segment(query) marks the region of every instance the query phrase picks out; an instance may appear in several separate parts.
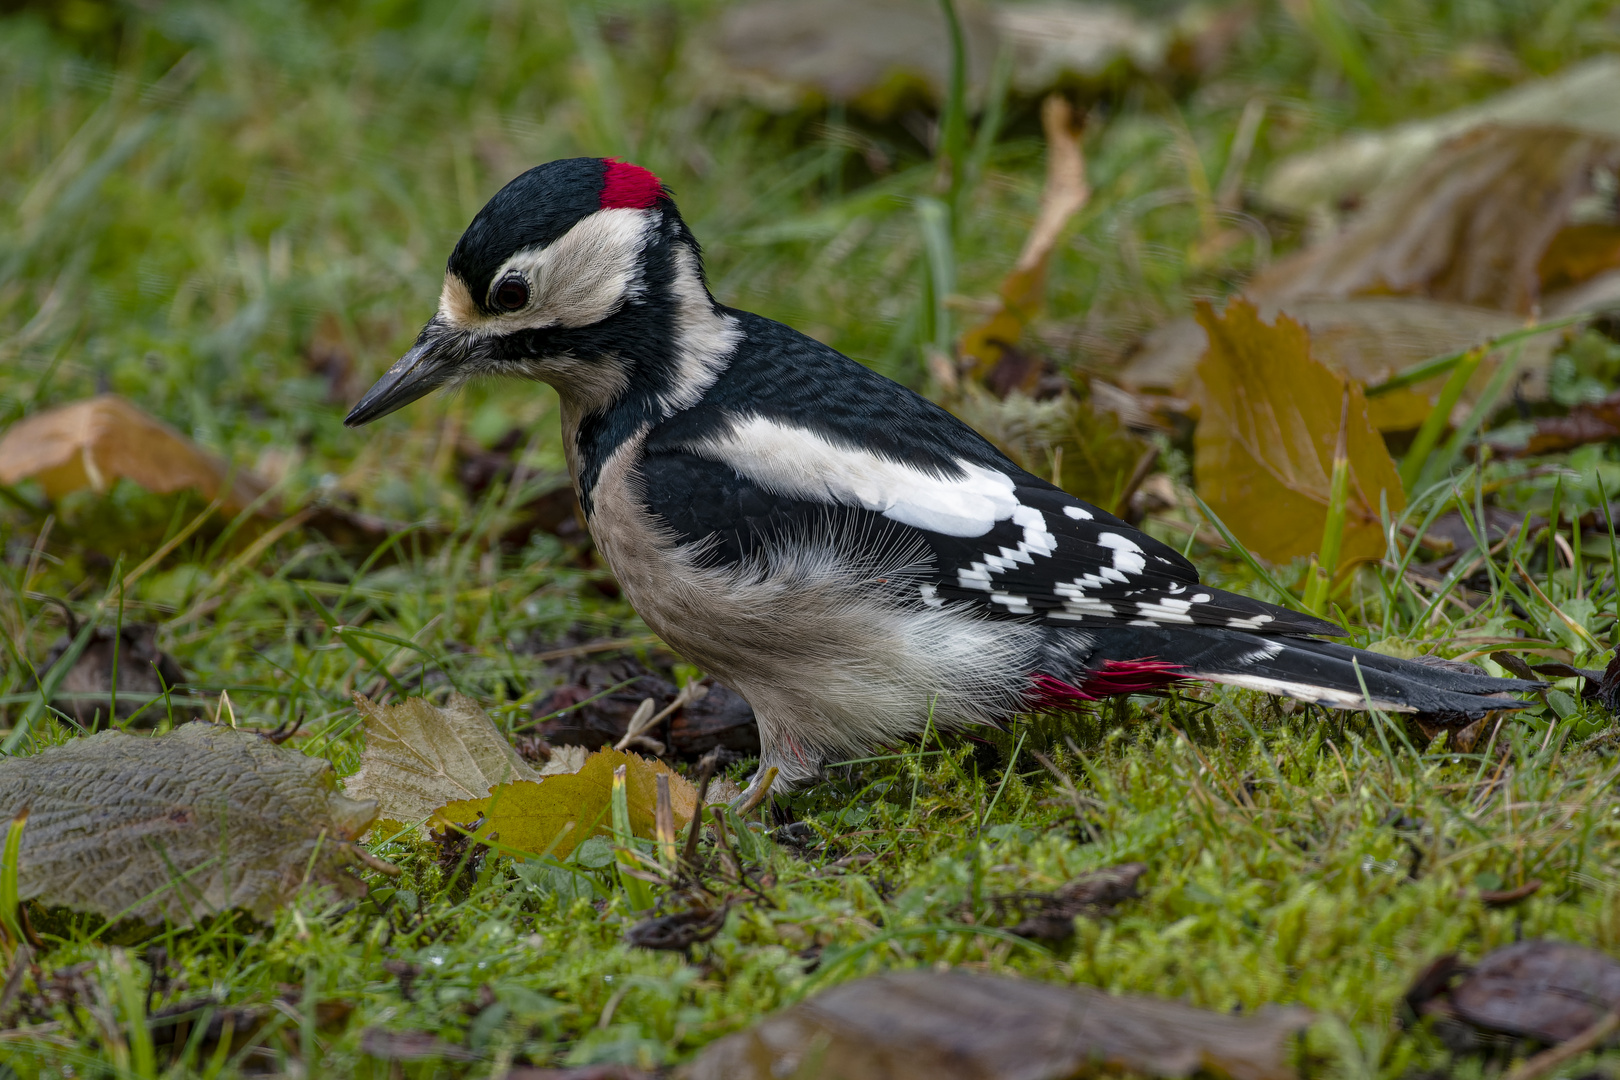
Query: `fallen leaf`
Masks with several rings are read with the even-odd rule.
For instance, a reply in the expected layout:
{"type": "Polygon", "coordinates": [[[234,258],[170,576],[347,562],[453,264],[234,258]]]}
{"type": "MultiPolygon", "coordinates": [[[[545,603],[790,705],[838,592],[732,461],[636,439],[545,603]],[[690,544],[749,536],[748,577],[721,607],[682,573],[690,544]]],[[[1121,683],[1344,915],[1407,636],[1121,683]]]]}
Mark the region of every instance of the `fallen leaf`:
{"type": "MultiPolygon", "coordinates": [[[[710,92],[718,97],[742,96],[765,108],[784,112],[832,100],[882,119],[917,101],[941,102],[949,79],[950,45],[940,7],[925,0],[760,0],[728,8],[721,17],[712,51],[701,41],[698,64],[707,69],[710,92]]],[[[995,6],[959,5],[970,97],[981,100],[999,49],[1009,51],[1012,89],[1030,98],[1077,79],[1093,80],[1124,67],[1151,73],[1162,69],[1174,42],[1186,38],[1193,49],[1221,33],[1208,19],[1188,18],[1180,25],[1144,19],[1125,5],[1071,2],[995,6]]],[[[1213,62],[1223,50],[1218,40],[1210,40],[1202,62],[1213,62]]]]}
{"type": "Polygon", "coordinates": [[[631,945],[651,950],[674,951],[686,951],[690,946],[708,941],[717,935],[724,926],[728,908],[724,905],[714,908],[696,908],[667,915],[645,918],[626,930],[626,940],[631,945]]]}
{"type": "MultiPolygon", "coordinates": [[[[938,9],[918,0],[762,0],[729,8],[722,14],[715,38],[713,92],[720,96],[742,96],[768,109],[787,111],[825,101],[842,102],[872,116],[887,117],[909,101],[940,100],[948,80],[950,47],[945,22],[938,9]]],[[[995,32],[981,10],[971,10],[962,21],[971,86],[985,86],[996,51],[995,32]]]]}
{"type": "Polygon", "coordinates": [[[1620,266],[1620,225],[1604,222],[1585,222],[1567,226],[1554,236],[1540,258],[1537,268],[1542,290],[1549,291],[1583,284],[1620,266]]]}
{"type": "MultiPolygon", "coordinates": [[[[1374,385],[1429,357],[1461,351],[1523,327],[1522,317],[1490,309],[1410,297],[1367,296],[1338,299],[1300,299],[1283,304],[1250,294],[1264,318],[1269,320],[1284,311],[1309,330],[1311,354],[1334,371],[1365,386],[1374,385]]],[[[1173,320],[1147,334],[1117,377],[1128,390],[1181,394],[1188,392],[1198,361],[1208,346],[1208,335],[1193,317],[1173,320]]],[[[1447,377],[1445,372],[1428,381],[1368,399],[1368,417],[1380,431],[1412,430],[1420,426],[1432,408],[1447,377]]],[[[1531,337],[1510,348],[1520,349],[1518,370],[1525,374],[1515,391],[1527,401],[1547,398],[1547,374],[1560,335],[1550,333],[1531,337]]],[[[1467,411],[1510,349],[1498,349],[1487,356],[1463,393],[1459,409],[1467,411]]]]}
{"type": "MultiPolygon", "coordinates": [[[[173,657],[155,647],[157,627],[146,623],[124,622],[116,634],[111,627],[95,627],[82,652],[60,681],[50,707],[74,718],[82,726],[89,727],[99,714],[102,728],[109,726],[109,710],[114,707],[111,693],[115,663],[117,675],[117,720],[126,720],[140,711],[134,727],[151,728],[169,716],[169,709],[161,700],[148,708],[147,704],[184,683],[184,674],[173,657]]],[[[53,645],[38,671],[47,672],[69,648],[78,630],[70,627],[69,633],[53,645]]],[[[189,719],[193,710],[182,706],[173,706],[177,717],[189,719]]]]}
{"type": "Polygon", "coordinates": [[[361,858],[351,842],[375,817],[376,803],[350,799],[339,793],[328,762],[278,747],[254,734],[193,722],[163,736],[135,736],[112,730],[56,746],[31,756],[0,758],[0,818],[8,819],[24,807],[32,809],[20,848],[20,896],[102,915],[189,925],[200,917],[240,906],[262,919],[297,892],[307,877],[353,891],[361,882],[341,872],[361,858]]]}
{"type": "Polygon", "coordinates": [[[678,827],[684,827],[696,811],[697,791],[690,783],[661,762],[606,748],[588,756],[579,772],[496,785],[485,798],[453,801],[437,809],[435,818],[448,823],[468,823],[481,818],[490,834],[498,836],[501,849],[567,857],[588,835],[612,833],[610,805],[614,769],[627,766],[627,792],[632,830],[637,837],[655,837],[656,775],[668,775],[672,806],[678,827]]]}
{"type": "Polygon", "coordinates": [[[1097,916],[1108,914],[1119,904],[1139,896],[1136,885],[1148,868],[1143,863],[1129,863],[1088,872],[1049,893],[1017,893],[988,897],[986,902],[1004,915],[1015,914],[1020,920],[1009,929],[1018,936],[1040,940],[1061,941],[1073,935],[1075,917],[1083,914],[1097,916]]]}
{"type": "Polygon", "coordinates": [[[757,1080],[803,1074],[854,1080],[1039,1080],[1100,1075],[1106,1070],[1180,1078],[1205,1069],[1240,1080],[1285,1080],[1296,1075],[1287,1063],[1289,1038],[1313,1020],[1307,1009],[1267,1007],[1240,1017],[1166,1000],[1111,995],[1096,989],[954,971],[899,971],[859,979],[823,992],[707,1047],[696,1060],[675,1072],[678,1080],[757,1080]]]}
{"type": "Polygon", "coordinates": [[[1534,422],[1534,429],[1525,442],[1512,444],[1493,439],[1490,444],[1497,457],[1526,457],[1563,452],[1594,443],[1604,443],[1620,438],[1620,392],[1601,401],[1574,405],[1566,415],[1537,417],[1534,422]]]}
{"type": "MultiPolygon", "coordinates": [[[[1583,669],[1560,663],[1542,663],[1534,666],[1532,678],[1543,675],[1555,678],[1582,677],[1581,696],[1583,700],[1598,703],[1611,712],[1620,711],[1620,650],[1611,658],[1605,669],[1583,669]]],[[[1493,659],[1503,654],[1493,654],[1493,659]]]]}
{"type": "Polygon", "coordinates": [[[1341,298],[1370,293],[1405,294],[1529,314],[1541,297],[1540,263],[1556,236],[1567,226],[1576,201],[1592,192],[1595,174],[1620,167],[1620,139],[1562,127],[1484,126],[1445,145],[1408,179],[1373,198],[1346,229],[1270,266],[1249,283],[1250,294],[1280,304],[1306,297],[1341,298]]]}
{"type": "Polygon", "coordinates": [[[1317,551],[1326,521],[1333,458],[1344,417],[1350,474],[1340,566],[1381,558],[1386,548],[1378,506],[1382,497],[1393,514],[1404,508],[1404,495],[1396,470],[1381,437],[1368,420],[1365,400],[1358,384],[1344,381],[1311,356],[1305,328],[1284,314],[1271,327],[1263,323],[1252,303],[1235,298],[1221,317],[1204,301],[1198,315],[1211,343],[1198,368],[1202,414],[1195,435],[1195,474],[1204,499],[1247,548],[1278,564],[1317,551]]]}
{"type": "Polygon", "coordinates": [[[1431,964],[1406,998],[1420,1015],[1449,1016],[1482,1030],[1554,1044],[1576,1037],[1620,1004],[1620,962],[1601,952],[1575,944],[1531,939],[1492,951],[1470,972],[1446,958],[1431,964]],[[1449,985],[1458,972],[1467,972],[1459,983],[1449,985]]]}
{"type": "Polygon", "coordinates": [[[1553,125],[1620,138],[1620,112],[1613,104],[1620,95],[1620,58],[1608,55],[1568,67],[1552,78],[1530,81],[1488,99],[1438,117],[1404,123],[1383,131],[1350,135],[1324,147],[1282,161],[1273,168],[1258,192],[1264,205],[1304,218],[1327,216],[1364,200],[1374,192],[1402,183],[1425,164],[1442,144],[1480,127],[1492,124],[1540,126],[1553,125]]]}
{"type": "Polygon", "coordinates": [[[358,771],[344,784],[352,798],[377,800],[379,818],[404,825],[425,821],[449,801],[485,798],[493,786],[515,780],[536,780],[541,775],[529,766],[474,701],[453,692],[442,707],[417,697],[395,705],[377,705],[357,694],[355,704],[362,717],[365,742],[358,771]]]}
{"type": "MultiPolygon", "coordinates": [[[[1047,142],[1047,171],[1037,216],[1013,267],[1000,284],[996,311],[963,333],[959,348],[971,376],[984,381],[1021,341],[1025,328],[1044,308],[1048,264],[1067,223],[1088,202],[1090,190],[1086,180],[1080,139],[1083,123],[1063,96],[1052,94],[1043,102],[1041,114],[1047,142]]],[[[1038,366],[1029,366],[1033,375],[1017,388],[1029,395],[1035,391],[1034,377],[1040,375],[1038,366]]],[[[1008,388],[1003,388],[997,396],[1005,396],[1008,388]]]]}
{"type": "Polygon", "coordinates": [[[86,487],[103,494],[121,477],[156,493],[168,493],[194,487],[211,500],[227,487],[222,504],[227,513],[243,510],[265,491],[265,485],[249,471],[229,468],[226,462],[116,394],[106,394],[28,416],[12,425],[0,438],[0,484],[13,485],[25,479],[36,479],[51,500],[86,487]]]}

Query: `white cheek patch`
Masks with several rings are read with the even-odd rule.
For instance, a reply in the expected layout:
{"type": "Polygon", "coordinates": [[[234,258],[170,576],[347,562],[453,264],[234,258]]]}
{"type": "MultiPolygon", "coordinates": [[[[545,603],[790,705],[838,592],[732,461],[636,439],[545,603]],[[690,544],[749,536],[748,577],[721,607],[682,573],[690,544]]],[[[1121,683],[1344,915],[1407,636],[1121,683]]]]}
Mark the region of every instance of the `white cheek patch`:
{"type": "Polygon", "coordinates": [[[476,312],[461,296],[456,296],[448,277],[440,313],[462,328],[498,333],[558,326],[572,328],[600,322],[640,295],[643,286],[640,273],[643,250],[661,216],[654,210],[618,208],[593,212],[548,246],[522,250],[504,262],[491,279],[492,288],[514,272],[521,274],[530,288],[530,303],[512,314],[489,315],[476,312]]]}
{"type": "MultiPolygon", "coordinates": [[[[1011,476],[966,462],[957,463],[965,475],[949,479],[859,449],[835,445],[807,429],[783,425],[758,416],[736,421],[730,434],[702,443],[699,451],[729,465],[775,493],[863,507],[906,525],[956,537],[979,537],[1023,508],[1016,499],[1011,476]]],[[[1019,548],[1049,554],[1056,540],[1043,524],[1020,520],[1025,537],[1019,548]]]]}

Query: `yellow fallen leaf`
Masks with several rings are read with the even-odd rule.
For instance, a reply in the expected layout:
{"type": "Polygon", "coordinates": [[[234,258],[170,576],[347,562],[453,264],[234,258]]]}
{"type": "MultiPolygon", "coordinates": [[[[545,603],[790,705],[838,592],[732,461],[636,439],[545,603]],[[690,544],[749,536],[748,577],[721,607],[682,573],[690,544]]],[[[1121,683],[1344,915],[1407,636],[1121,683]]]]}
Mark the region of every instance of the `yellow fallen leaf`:
{"type": "Polygon", "coordinates": [[[118,395],[105,394],[32,415],[12,425],[0,438],[0,483],[11,485],[28,478],[37,480],[51,499],[85,488],[104,493],[121,477],[152,491],[163,494],[194,487],[211,500],[230,482],[222,504],[227,512],[240,511],[266,491],[263,482],[246,470],[233,470],[221,459],[118,395]]]}
{"type": "Polygon", "coordinates": [[[495,786],[487,798],[453,801],[440,808],[434,816],[443,822],[465,824],[483,817],[491,833],[496,835],[502,848],[565,857],[590,834],[611,834],[610,802],[614,769],[625,765],[631,825],[634,835],[650,839],[655,837],[656,776],[668,775],[672,806],[678,829],[688,824],[697,808],[697,792],[691,783],[660,762],[606,748],[589,756],[578,773],[548,776],[538,781],[519,781],[495,786]]]}
{"type": "MultiPolygon", "coordinates": [[[[1467,349],[1524,327],[1523,317],[1496,310],[1413,297],[1381,296],[1292,300],[1280,305],[1250,288],[1244,291],[1268,321],[1282,310],[1309,330],[1312,355],[1337,373],[1366,387],[1377,384],[1424,360],[1467,349]]],[[[1194,318],[1167,321],[1145,335],[1138,350],[1118,374],[1120,384],[1131,391],[1187,396],[1197,363],[1207,348],[1207,335],[1194,318]]],[[[1462,397],[1465,410],[1487,386],[1498,364],[1510,354],[1518,356],[1517,370],[1525,375],[1514,392],[1533,402],[1548,398],[1548,371],[1562,338],[1549,332],[1490,352],[1462,397]]],[[[1434,406],[1449,373],[1443,372],[1411,387],[1378,395],[1368,400],[1370,419],[1380,431],[1416,430],[1434,406]]]]}
{"type": "Polygon", "coordinates": [[[1306,329],[1283,313],[1269,327],[1249,301],[1234,298],[1220,317],[1206,301],[1199,304],[1197,317],[1210,342],[1197,370],[1201,416],[1195,435],[1195,472],[1201,495],[1246,547],[1274,563],[1316,553],[1326,521],[1334,454],[1344,416],[1350,475],[1340,566],[1381,558],[1386,548],[1379,512],[1381,496],[1394,514],[1404,507],[1404,493],[1394,464],[1380,436],[1369,421],[1365,397],[1358,383],[1343,379],[1311,356],[1306,329]]]}

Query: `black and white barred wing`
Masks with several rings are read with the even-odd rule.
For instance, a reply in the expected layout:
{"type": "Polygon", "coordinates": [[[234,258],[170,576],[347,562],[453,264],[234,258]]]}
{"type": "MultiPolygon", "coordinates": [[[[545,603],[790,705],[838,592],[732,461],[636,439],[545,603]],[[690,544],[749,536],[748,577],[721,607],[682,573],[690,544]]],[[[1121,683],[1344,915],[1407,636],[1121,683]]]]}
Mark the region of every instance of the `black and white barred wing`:
{"type": "Polygon", "coordinates": [[[687,542],[705,542],[710,558],[733,562],[823,534],[831,518],[861,525],[853,533],[889,547],[927,549],[927,577],[918,583],[918,598],[928,605],[965,604],[1002,617],[1033,618],[1068,626],[1197,625],[1273,633],[1316,634],[1340,632],[1333,624],[1199,584],[1196,570],[1179,554],[1114,517],[1000,460],[905,462],[834,441],[822,433],[757,417],[732,421],[691,445],[655,448],[642,463],[648,505],[687,542]]]}

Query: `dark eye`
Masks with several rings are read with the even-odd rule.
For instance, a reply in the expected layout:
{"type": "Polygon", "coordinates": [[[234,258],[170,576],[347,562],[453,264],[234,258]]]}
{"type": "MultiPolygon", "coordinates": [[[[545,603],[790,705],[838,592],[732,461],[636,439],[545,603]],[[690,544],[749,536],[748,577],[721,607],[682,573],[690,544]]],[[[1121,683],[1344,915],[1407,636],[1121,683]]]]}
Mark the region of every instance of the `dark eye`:
{"type": "Polygon", "coordinates": [[[494,290],[493,297],[494,306],[505,311],[515,311],[525,306],[529,300],[529,288],[522,278],[513,276],[501,281],[494,290]]]}

